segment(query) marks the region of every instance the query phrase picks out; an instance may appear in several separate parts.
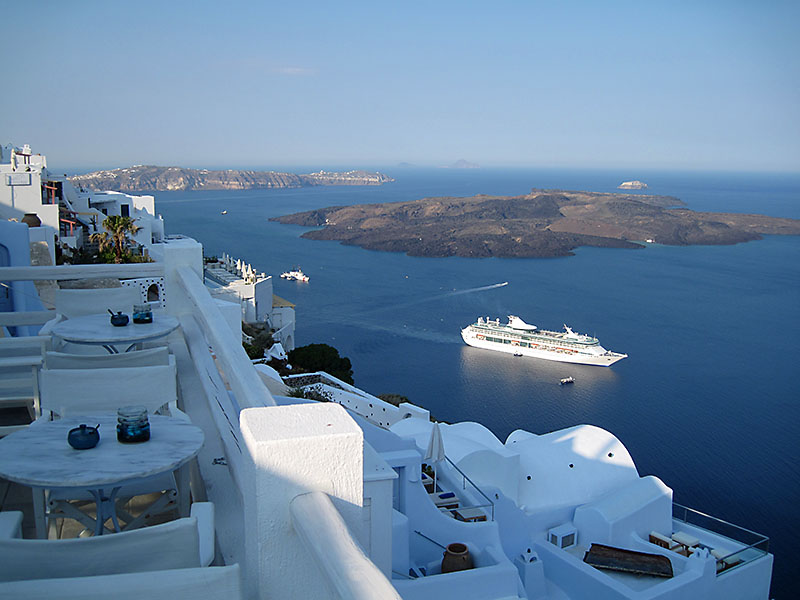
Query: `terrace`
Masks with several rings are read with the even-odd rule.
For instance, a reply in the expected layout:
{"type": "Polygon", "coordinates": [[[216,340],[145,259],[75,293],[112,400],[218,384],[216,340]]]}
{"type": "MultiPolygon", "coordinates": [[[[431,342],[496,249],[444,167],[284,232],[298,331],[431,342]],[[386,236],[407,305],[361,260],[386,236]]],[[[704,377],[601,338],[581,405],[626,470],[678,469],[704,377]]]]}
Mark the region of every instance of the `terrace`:
{"type": "MultiPolygon", "coordinates": [[[[365,445],[362,432],[341,407],[331,404],[277,405],[241,347],[241,332],[233,331],[223,313],[226,307],[211,297],[202,280],[202,248],[194,241],[184,237],[154,244],[152,253],[158,262],[146,264],[0,268],[0,280],[13,287],[17,282],[111,279],[138,290],[141,282],[157,280],[165,291],[154,311],[155,322],[163,315],[175,318],[180,326],[162,340],[148,342],[145,346],[165,345],[175,370],[176,406],[203,432],[205,443],[186,469],[187,484],[181,491],[192,506],[214,505],[212,566],[175,569],[164,563],[173,581],[182,581],[187,590],[196,578],[219,579],[220,598],[237,589],[241,597],[327,597],[333,587],[354,598],[399,598],[386,576],[390,571],[384,540],[390,540],[391,518],[380,520],[378,513],[391,508],[391,468],[365,481],[364,469],[382,463],[365,445]],[[238,565],[235,577],[225,570],[225,565],[238,565]]],[[[42,536],[42,516],[31,503],[30,487],[2,481],[3,514],[22,508],[23,523],[8,521],[0,536],[42,536]]],[[[140,571],[132,549],[126,559],[116,561],[120,570],[102,577],[74,578],[52,597],[69,596],[70,585],[81,587],[92,597],[104,597],[125,579],[125,570],[140,571]]],[[[58,338],[34,336],[42,344],[38,361],[25,367],[28,378],[33,377],[29,404],[24,405],[34,418],[49,419],[38,403],[50,397],[37,385],[48,368],[44,356],[58,338]]],[[[0,325],[9,328],[38,327],[55,317],[54,311],[25,311],[0,314],[0,325]]],[[[26,593],[49,587],[42,578],[52,577],[45,568],[9,585],[8,593],[26,593]]],[[[39,564],[47,564],[50,553],[58,554],[58,534],[64,537],[77,528],[70,526],[49,529],[50,540],[38,544],[39,564]]],[[[75,369],[87,377],[77,388],[90,399],[102,370],[75,369]]],[[[164,526],[158,525],[89,539],[95,541],[118,539],[164,526]]],[[[137,385],[146,386],[134,371],[128,381],[135,398],[137,385]]],[[[100,349],[86,356],[87,364],[105,357],[100,349]]],[[[145,377],[146,367],[127,367],[145,377]]],[[[124,507],[136,513],[135,502],[124,507]]],[[[102,451],[103,444],[86,453],[102,451]]],[[[205,597],[214,597],[210,586],[205,597]]]]}

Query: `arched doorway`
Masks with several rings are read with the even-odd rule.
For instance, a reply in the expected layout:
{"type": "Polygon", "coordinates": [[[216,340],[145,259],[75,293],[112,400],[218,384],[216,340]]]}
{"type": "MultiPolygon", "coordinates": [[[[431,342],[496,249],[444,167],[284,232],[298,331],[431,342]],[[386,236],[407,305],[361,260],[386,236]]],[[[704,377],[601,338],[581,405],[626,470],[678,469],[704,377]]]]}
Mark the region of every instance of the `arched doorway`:
{"type": "Polygon", "coordinates": [[[159,287],[155,282],[148,287],[147,292],[147,302],[156,302],[160,301],[160,292],[159,287]]]}

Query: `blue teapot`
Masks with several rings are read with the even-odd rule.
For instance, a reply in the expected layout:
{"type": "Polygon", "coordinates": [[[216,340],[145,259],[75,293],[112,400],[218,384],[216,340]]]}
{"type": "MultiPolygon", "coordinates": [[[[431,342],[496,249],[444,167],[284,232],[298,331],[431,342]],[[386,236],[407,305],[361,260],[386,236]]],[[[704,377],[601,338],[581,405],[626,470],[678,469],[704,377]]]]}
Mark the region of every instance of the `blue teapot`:
{"type": "Polygon", "coordinates": [[[129,320],[128,315],[124,314],[120,311],[115,314],[114,312],[109,309],[108,311],[111,315],[110,321],[113,326],[117,326],[119,327],[128,325],[129,320]]]}
{"type": "Polygon", "coordinates": [[[81,424],[80,426],[69,431],[67,440],[70,446],[78,450],[94,448],[98,443],[100,437],[99,434],[99,424],[95,427],[90,427],[85,424],[81,424]]]}

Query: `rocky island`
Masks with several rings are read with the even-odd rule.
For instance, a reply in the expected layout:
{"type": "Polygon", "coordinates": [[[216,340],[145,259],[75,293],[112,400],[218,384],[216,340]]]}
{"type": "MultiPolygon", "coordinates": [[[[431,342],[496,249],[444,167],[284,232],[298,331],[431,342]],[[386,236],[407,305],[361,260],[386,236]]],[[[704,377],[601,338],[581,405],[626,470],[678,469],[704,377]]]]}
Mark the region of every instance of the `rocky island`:
{"type": "Polygon", "coordinates": [[[329,172],[323,171],[307,174],[296,174],[272,171],[191,169],[179,167],[167,167],[138,165],[133,167],[94,172],[70,177],[69,181],[78,187],[101,191],[139,192],[150,191],[221,190],[239,190],[261,188],[292,188],[323,185],[381,185],[395,180],[382,173],[358,170],[343,172],[329,172]]]}
{"type": "Polygon", "coordinates": [[[582,246],[625,248],[643,248],[642,240],[669,245],[732,244],[760,239],[763,234],[800,235],[800,220],[741,214],[695,212],[687,209],[678,198],[665,196],[534,189],[530,194],[514,197],[480,195],[467,198],[439,197],[407,202],[331,207],[273,218],[277,222],[319,228],[304,233],[302,237],[317,240],[335,240],[373,250],[404,252],[413,256],[440,257],[555,257],[572,255],[575,248],[582,246]]]}

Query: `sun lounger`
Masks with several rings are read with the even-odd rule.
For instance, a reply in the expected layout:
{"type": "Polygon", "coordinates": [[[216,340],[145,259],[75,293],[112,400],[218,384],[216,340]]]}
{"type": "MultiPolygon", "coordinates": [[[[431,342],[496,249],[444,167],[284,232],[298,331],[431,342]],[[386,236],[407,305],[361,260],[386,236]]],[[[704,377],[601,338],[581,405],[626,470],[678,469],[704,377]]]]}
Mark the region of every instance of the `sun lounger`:
{"type": "Polygon", "coordinates": [[[718,573],[732,567],[742,562],[742,561],[737,555],[737,553],[726,548],[716,548],[710,550],[710,554],[716,559],[716,567],[718,573]]]}
{"type": "Polygon", "coordinates": [[[429,496],[434,503],[438,508],[444,508],[448,509],[457,508],[460,506],[460,501],[454,492],[439,492],[429,494],[429,496]]]}

